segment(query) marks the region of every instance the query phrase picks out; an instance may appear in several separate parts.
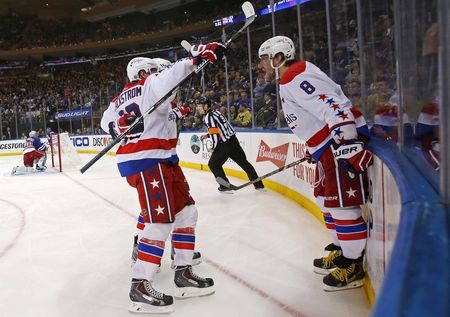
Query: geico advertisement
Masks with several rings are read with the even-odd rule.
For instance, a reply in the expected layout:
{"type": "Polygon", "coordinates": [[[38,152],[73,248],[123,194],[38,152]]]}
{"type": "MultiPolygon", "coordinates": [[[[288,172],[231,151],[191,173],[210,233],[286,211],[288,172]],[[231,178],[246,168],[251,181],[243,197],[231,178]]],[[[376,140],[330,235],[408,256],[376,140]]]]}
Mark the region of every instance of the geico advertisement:
{"type": "MultiPolygon", "coordinates": [[[[100,150],[109,144],[112,140],[111,136],[107,135],[96,135],[94,136],[73,136],[69,138],[73,141],[72,142],[73,146],[78,150],[91,150],[95,151],[95,150],[99,151],[100,150]]],[[[117,148],[117,145],[110,150],[110,152],[115,152],[117,148]]]]}

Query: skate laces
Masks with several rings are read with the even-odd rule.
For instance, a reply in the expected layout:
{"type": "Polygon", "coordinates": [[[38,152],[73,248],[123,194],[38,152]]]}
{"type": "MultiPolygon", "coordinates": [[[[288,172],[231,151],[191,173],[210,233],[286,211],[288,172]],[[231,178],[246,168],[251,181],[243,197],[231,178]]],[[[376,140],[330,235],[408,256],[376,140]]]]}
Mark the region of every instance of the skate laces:
{"type": "Polygon", "coordinates": [[[331,274],[335,279],[340,281],[343,282],[348,282],[348,278],[353,272],[355,268],[355,264],[353,264],[346,268],[336,268],[331,274]]]}
{"type": "Polygon", "coordinates": [[[327,268],[335,266],[334,265],[333,260],[339,256],[340,254],[340,250],[336,250],[334,251],[330,251],[329,255],[323,258],[323,266],[327,268]]]}
{"type": "Polygon", "coordinates": [[[153,286],[150,282],[144,281],[144,287],[147,292],[150,296],[155,297],[153,298],[163,299],[164,294],[160,292],[159,292],[153,288],[153,286]]]}
{"type": "Polygon", "coordinates": [[[187,269],[189,273],[191,276],[192,277],[195,279],[203,281],[206,281],[206,279],[199,276],[195,274],[192,270],[192,266],[189,266],[187,269]]]}

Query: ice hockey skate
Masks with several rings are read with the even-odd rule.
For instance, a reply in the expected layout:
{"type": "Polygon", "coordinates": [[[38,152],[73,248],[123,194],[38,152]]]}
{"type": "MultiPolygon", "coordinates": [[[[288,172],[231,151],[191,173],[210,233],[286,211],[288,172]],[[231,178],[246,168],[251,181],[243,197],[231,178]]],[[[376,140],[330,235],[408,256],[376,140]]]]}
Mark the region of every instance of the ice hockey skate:
{"type": "Polygon", "coordinates": [[[10,176],[27,175],[33,174],[37,172],[38,171],[33,168],[34,167],[18,166],[14,166],[10,174],[12,175],[10,176]]]}
{"type": "Polygon", "coordinates": [[[188,265],[189,266],[179,266],[175,268],[175,276],[174,280],[176,287],[174,295],[175,298],[180,299],[195,297],[205,296],[213,294],[215,292],[214,283],[213,279],[209,278],[202,278],[196,275],[192,271],[192,266],[188,265]]]}
{"type": "Polygon", "coordinates": [[[336,264],[337,268],[329,274],[323,277],[324,289],[326,291],[336,291],[355,288],[361,287],[363,285],[363,281],[365,274],[363,267],[362,261],[358,260],[354,260],[348,259],[341,255],[334,260],[336,264]]]}
{"type": "Polygon", "coordinates": [[[46,170],[48,168],[44,165],[42,166],[38,166],[38,164],[35,168],[37,171],[42,172],[46,170]]]}
{"type": "Polygon", "coordinates": [[[333,262],[333,260],[337,258],[338,256],[342,254],[342,251],[340,247],[335,245],[336,244],[331,243],[325,247],[325,251],[329,251],[329,253],[326,257],[318,258],[314,259],[313,264],[314,267],[313,270],[315,273],[323,275],[327,275],[328,274],[336,268],[336,266],[333,262]]]}
{"type": "MultiPolygon", "coordinates": [[[[201,264],[202,260],[201,253],[197,251],[194,251],[192,259],[192,264],[190,265],[195,266],[201,264]]],[[[172,261],[171,266],[172,269],[175,269],[176,267],[176,265],[174,263],[174,254],[172,254],[171,257],[172,261]]]]}
{"type": "Polygon", "coordinates": [[[133,279],[129,295],[132,302],[129,307],[129,311],[135,313],[160,314],[166,314],[170,313],[174,311],[173,301],[173,297],[162,293],[154,289],[151,283],[145,280],[137,280],[133,279]]]}
{"type": "Polygon", "coordinates": [[[15,168],[14,166],[11,172],[11,175],[17,174],[16,173],[19,168],[19,166],[15,166],[15,168]]]}

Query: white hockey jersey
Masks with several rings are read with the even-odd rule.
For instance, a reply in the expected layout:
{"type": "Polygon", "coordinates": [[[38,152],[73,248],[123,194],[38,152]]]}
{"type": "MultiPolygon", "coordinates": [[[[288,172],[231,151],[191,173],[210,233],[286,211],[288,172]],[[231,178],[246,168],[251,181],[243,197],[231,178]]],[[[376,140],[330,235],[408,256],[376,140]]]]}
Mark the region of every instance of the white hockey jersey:
{"type": "Polygon", "coordinates": [[[314,64],[304,61],[300,61],[290,66],[285,72],[280,80],[280,94],[283,111],[289,127],[300,139],[305,141],[313,158],[318,161],[324,151],[334,142],[340,143],[344,140],[354,139],[357,138],[357,133],[356,126],[367,128],[365,120],[359,113],[357,122],[351,109],[352,107],[351,102],[344,94],[340,86],[334,82],[314,64]]]}
{"type": "MultiPolygon", "coordinates": [[[[121,143],[116,153],[117,162],[121,176],[130,176],[140,172],[159,162],[168,161],[177,162],[178,158],[175,153],[173,147],[173,142],[169,136],[168,119],[169,114],[172,110],[170,104],[171,97],[167,101],[162,104],[152,113],[144,118],[144,131],[140,134],[121,143]]],[[[112,100],[108,109],[104,112],[101,123],[102,130],[109,131],[108,123],[117,119],[127,113],[138,116],[142,115],[185,77],[194,70],[193,59],[184,59],[175,63],[170,67],[157,74],[152,74],[144,80],[126,85],[122,92],[112,100]]]]}

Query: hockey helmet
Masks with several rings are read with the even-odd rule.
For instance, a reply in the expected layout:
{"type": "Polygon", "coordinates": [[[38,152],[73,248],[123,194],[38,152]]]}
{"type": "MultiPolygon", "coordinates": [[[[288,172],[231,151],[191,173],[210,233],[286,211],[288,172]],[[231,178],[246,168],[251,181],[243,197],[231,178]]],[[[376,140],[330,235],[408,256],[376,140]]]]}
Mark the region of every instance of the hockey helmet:
{"type": "Polygon", "coordinates": [[[33,130],[29,132],[29,137],[33,137],[37,136],[37,132],[34,130],[33,130]]]}
{"type": "Polygon", "coordinates": [[[127,75],[130,82],[136,81],[140,79],[139,77],[139,73],[142,69],[143,70],[148,73],[150,73],[152,68],[158,68],[158,66],[152,59],[145,57],[136,57],[129,61],[129,62],[127,66],[127,75]]]}
{"type": "Polygon", "coordinates": [[[152,60],[158,65],[157,72],[161,72],[162,70],[166,68],[170,65],[171,65],[171,62],[165,59],[161,58],[153,58],[152,60]]]}
{"type": "Polygon", "coordinates": [[[262,43],[258,51],[259,58],[265,55],[267,55],[271,61],[277,53],[283,53],[286,60],[293,60],[295,56],[295,49],[293,41],[289,38],[285,36],[276,36],[269,39],[262,43]]]}

